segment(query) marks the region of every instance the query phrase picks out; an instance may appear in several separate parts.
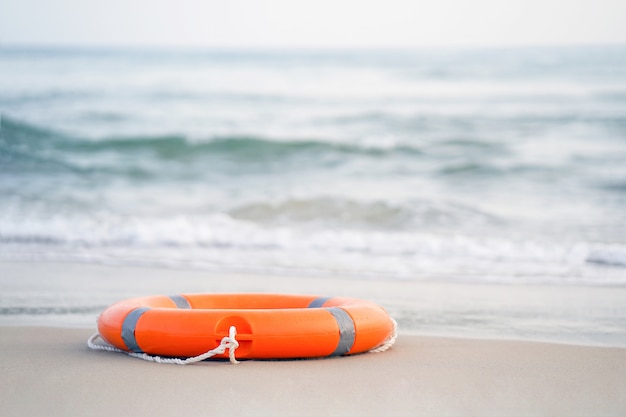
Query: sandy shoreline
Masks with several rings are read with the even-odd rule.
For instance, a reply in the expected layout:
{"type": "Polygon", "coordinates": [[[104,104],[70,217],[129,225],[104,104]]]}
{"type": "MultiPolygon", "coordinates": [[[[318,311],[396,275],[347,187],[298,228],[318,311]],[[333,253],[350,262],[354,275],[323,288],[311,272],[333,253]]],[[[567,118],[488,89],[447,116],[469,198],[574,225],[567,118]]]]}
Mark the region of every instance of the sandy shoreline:
{"type": "MultiPolygon", "coordinates": [[[[521,330],[565,322],[573,332],[591,310],[596,313],[595,322],[603,324],[601,310],[623,318],[623,288],[487,286],[411,281],[380,282],[364,279],[210,274],[204,271],[76,264],[3,262],[0,281],[6,309],[11,309],[0,324],[0,417],[32,415],[59,416],[107,416],[236,415],[299,416],[313,415],[402,416],[478,415],[483,416],[621,416],[626,415],[626,348],[480,339],[481,335],[464,338],[429,337],[412,333],[411,322],[415,316],[421,331],[443,326],[442,317],[476,320],[477,309],[488,314],[527,314],[526,323],[517,320],[521,330]],[[403,320],[397,345],[388,352],[319,360],[283,361],[247,361],[235,366],[225,362],[206,362],[186,367],[152,364],[119,354],[88,350],[86,340],[95,330],[94,318],[107,305],[122,298],[156,293],[265,291],[341,295],[369,299],[389,308],[395,317],[403,320]],[[37,320],[48,321],[35,328],[37,320]],[[54,327],[74,324],[75,328],[54,327]]],[[[475,333],[477,328],[461,321],[453,334],[465,337],[464,326],[475,333]]],[[[494,330],[505,330],[508,322],[503,321],[494,330]]]]}
{"type": "Polygon", "coordinates": [[[94,330],[32,327],[0,327],[0,415],[5,417],[29,415],[65,416],[145,415],[156,416],[185,415],[411,415],[545,415],[592,416],[626,415],[626,349],[579,346],[526,342],[441,338],[401,335],[396,345],[389,352],[319,360],[281,361],[247,361],[235,366],[225,362],[204,362],[191,366],[161,365],[145,362],[119,354],[89,350],[84,342],[94,330]]]}
{"type": "Polygon", "coordinates": [[[126,298],[158,294],[247,292],[308,294],[320,296],[342,296],[372,301],[384,307],[398,322],[401,333],[423,336],[544,341],[580,345],[626,347],[626,333],[623,323],[626,316],[626,287],[555,285],[493,285],[456,282],[440,282],[436,279],[394,280],[384,281],[366,278],[316,275],[265,275],[184,269],[133,266],[50,262],[14,262],[0,261],[0,310],[0,326],[94,327],[96,318],[108,305],[126,298]]]}

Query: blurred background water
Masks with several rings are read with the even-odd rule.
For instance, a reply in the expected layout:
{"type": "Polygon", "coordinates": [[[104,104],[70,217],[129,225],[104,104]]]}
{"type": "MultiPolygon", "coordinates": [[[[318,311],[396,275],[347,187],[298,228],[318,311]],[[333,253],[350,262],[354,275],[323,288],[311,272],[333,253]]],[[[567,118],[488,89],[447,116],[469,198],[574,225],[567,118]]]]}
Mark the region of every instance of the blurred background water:
{"type": "Polygon", "coordinates": [[[117,49],[0,47],[0,259],[35,262],[52,261],[193,268],[216,271],[322,276],[365,277],[376,281],[411,280],[481,284],[620,286],[626,285],[626,47],[620,46],[385,50],[285,50],[117,49]]]}
{"type": "Polygon", "coordinates": [[[549,282],[626,283],[626,47],[592,47],[367,51],[249,51],[69,49],[0,48],[0,237],[2,258],[106,261],[268,271],[351,274],[387,277],[549,282]]]}

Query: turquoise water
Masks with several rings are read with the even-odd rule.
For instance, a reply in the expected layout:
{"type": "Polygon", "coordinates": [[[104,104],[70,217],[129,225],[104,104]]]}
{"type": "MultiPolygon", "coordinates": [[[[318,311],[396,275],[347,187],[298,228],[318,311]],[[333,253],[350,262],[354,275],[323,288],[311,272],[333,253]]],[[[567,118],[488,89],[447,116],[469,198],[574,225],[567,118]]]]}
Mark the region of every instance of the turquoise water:
{"type": "Polygon", "coordinates": [[[368,52],[241,52],[0,49],[0,104],[2,111],[0,146],[0,236],[4,258],[75,259],[75,248],[80,248],[80,261],[176,264],[235,270],[310,272],[422,278],[549,282],[626,283],[626,47],[590,48],[368,52]]]}
{"type": "Polygon", "coordinates": [[[244,51],[0,48],[0,260],[51,261],[196,268],[201,270],[318,276],[365,277],[383,283],[398,280],[472,284],[626,286],[626,46],[594,47],[387,51],[244,51]]]}

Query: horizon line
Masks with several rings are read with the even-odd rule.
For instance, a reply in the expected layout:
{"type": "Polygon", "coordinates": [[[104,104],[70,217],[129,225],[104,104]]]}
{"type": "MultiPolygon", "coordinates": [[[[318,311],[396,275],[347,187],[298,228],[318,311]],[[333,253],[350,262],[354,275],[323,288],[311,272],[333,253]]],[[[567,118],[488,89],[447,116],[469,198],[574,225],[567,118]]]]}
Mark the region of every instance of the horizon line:
{"type": "Polygon", "coordinates": [[[8,42],[0,40],[0,50],[6,48],[10,49],[83,50],[155,50],[222,51],[270,52],[275,51],[300,51],[304,52],[325,51],[331,52],[352,51],[400,51],[423,50],[486,50],[509,49],[575,48],[594,47],[626,47],[626,41],[580,42],[529,43],[489,44],[451,44],[382,45],[285,45],[218,45],[150,43],[79,43],[14,41],[8,42]]]}

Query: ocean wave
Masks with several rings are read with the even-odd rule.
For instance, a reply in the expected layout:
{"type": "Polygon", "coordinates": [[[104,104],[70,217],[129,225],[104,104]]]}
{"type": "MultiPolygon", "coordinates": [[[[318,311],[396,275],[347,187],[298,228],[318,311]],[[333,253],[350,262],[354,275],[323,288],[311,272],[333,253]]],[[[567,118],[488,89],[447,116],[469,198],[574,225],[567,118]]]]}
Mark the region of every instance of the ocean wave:
{"type": "Polygon", "coordinates": [[[0,222],[0,260],[76,261],[80,262],[153,265],[265,272],[314,273],[351,276],[355,275],[386,279],[460,279],[472,282],[526,283],[563,283],[599,285],[625,285],[623,270],[626,265],[626,246],[618,244],[608,246],[590,242],[561,242],[479,235],[439,233],[416,230],[390,229],[386,230],[300,224],[262,224],[217,214],[207,217],[178,216],[169,218],[77,218],[5,219],[0,222]]]}
{"type": "Polygon", "coordinates": [[[392,152],[408,153],[421,153],[418,148],[401,144],[390,144],[384,139],[379,147],[376,142],[365,140],[361,143],[357,142],[352,143],[332,140],[275,138],[251,135],[218,135],[202,139],[176,134],[164,134],[141,136],[117,136],[94,139],[83,139],[3,116],[1,123],[0,138],[0,146],[3,151],[16,154],[22,151],[31,156],[54,149],[68,153],[95,154],[107,152],[120,154],[137,153],[162,159],[177,159],[212,155],[229,156],[244,159],[282,158],[295,155],[332,153],[376,156],[392,152]]]}
{"type": "MultiPolygon", "coordinates": [[[[232,214],[215,214],[203,216],[133,217],[99,213],[92,216],[65,216],[51,215],[36,217],[25,215],[0,218],[0,242],[24,245],[68,246],[85,247],[109,246],[132,247],[187,247],[259,249],[259,248],[328,250],[335,249],[339,252],[381,253],[399,255],[414,253],[437,255],[446,253],[462,256],[520,258],[539,259],[545,256],[548,260],[554,251],[540,245],[526,244],[522,245],[499,239],[476,240],[458,235],[441,235],[393,227],[380,227],[391,222],[406,222],[407,217],[417,217],[420,213],[382,204],[364,204],[360,207],[354,202],[333,202],[322,200],[309,202],[295,201],[273,206],[249,205],[233,210],[232,214]],[[353,220],[353,225],[361,223],[370,227],[338,227],[349,212],[342,212],[346,205],[364,212],[363,221],[353,220]],[[312,216],[313,207],[319,207],[327,212],[312,216]],[[371,220],[371,216],[379,216],[385,220],[371,220]],[[332,219],[336,216],[340,218],[334,224],[332,219]]],[[[432,221],[428,216],[423,223],[432,221]]]]}
{"type": "Polygon", "coordinates": [[[323,197],[295,198],[272,201],[260,200],[245,202],[220,211],[210,211],[203,215],[193,214],[171,216],[171,211],[157,211],[146,217],[131,214],[125,215],[89,205],[61,206],[59,202],[49,205],[38,204],[37,209],[24,210],[17,199],[9,200],[0,219],[0,241],[23,244],[100,246],[98,245],[243,246],[275,247],[282,234],[331,231],[357,233],[379,232],[383,234],[405,233],[456,229],[460,231],[492,226],[498,228],[505,224],[505,220],[476,208],[452,202],[423,200],[413,200],[408,202],[366,201],[338,197],[322,196],[323,197]]]}
{"type": "Polygon", "coordinates": [[[247,204],[231,210],[229,214],[234,218],[265,224],[299,224],[340,225],[344,227],[379,227],[390,228],[407,227],[412,221],[414,214],[408,207],[394,206],[384,202],[362,202],[331,198],[312,198],[308,199],[293,199],[275,203],[264,202],[247,204]]]}
{"type": "Polygon", "coordinates": [[[623,245],[616,245],[597,245],[589,250],[586,260],[587,262],[608,265],[613,266],[626,267],[626,247],[623,245]]]}
{"type": "Polygon", "coordinates": [[[47,129],[39,126],[2,115],[0,119],[0,143],[3,143],[7,146],[15,142],[49,138],[58,138],[63,137],[51,129],[47,129]]]}
{"type": "Polygon", "coordinates": [[[62,105],[62,102],[71,102],[77,100],[84,100],[93,98],[94,94],[89,92],[74,90],[51,89],[46,91],[27,92],[19,93],[10,93],[0,94],[0,106],[5,107],[21,106],[34,104],[41,105],[62,105]]]}
{"type": "Polygon", "coordinates": [[[235,219],[253,222],[264,225],[295,225],[299,227],[310,225],[321,227],[355,228],[375,230],[414,230],[427,227],[431,230],[437,226],[452,227],[460,227],[464,224],[500,224],[502,219],[471,207],[444,201],[414,200],[403,204],[380,201],[361,201],[343,198],[318,197],[314,198],[296,198],[273,202],[253,202],[239,206],[229,211],[228,215],[235,219]]]}

